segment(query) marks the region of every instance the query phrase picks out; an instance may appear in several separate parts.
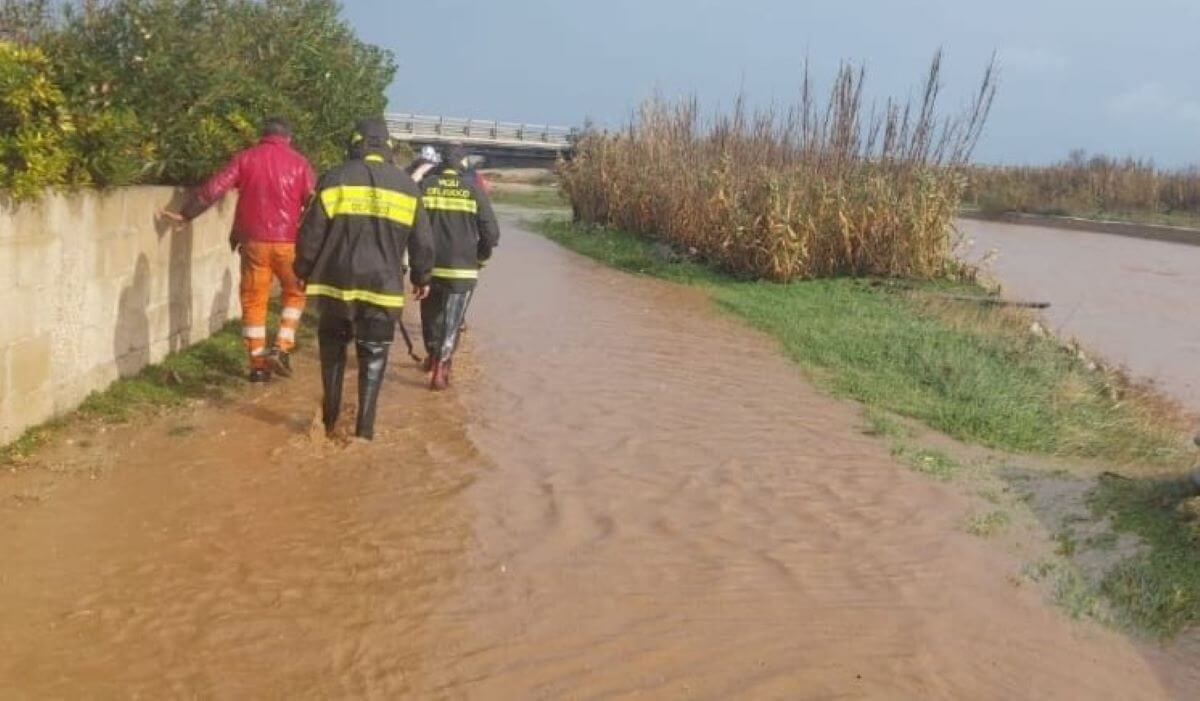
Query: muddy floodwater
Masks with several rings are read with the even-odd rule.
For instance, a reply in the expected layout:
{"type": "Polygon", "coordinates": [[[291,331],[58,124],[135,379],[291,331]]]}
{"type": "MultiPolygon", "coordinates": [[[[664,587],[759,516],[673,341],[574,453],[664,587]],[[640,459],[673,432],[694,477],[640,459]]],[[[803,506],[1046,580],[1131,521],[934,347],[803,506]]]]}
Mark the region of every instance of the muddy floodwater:
{"type": "Polygon", "coordinates": [[[415,366],[394,354],[374,445],[341,447],[310,433],[319,396],[311,348],[301,354],[297,378],[250,390],[231,403],[75,438],[45,451],[36,467],[0,479],[0,697],[555,699],[1045,698],[1168,699],[1166,663],[1120,633],[1070,619],[1045,602],[1045,592],[1018,581],[1022,562],[961,531],[966,501],[951,488],[896,464],[885,442],[864,435],[858,409],[815,392],[767,340],[718,313],[697,292],[611,271],[523,231],[510,212],[497,259],[484,273],[453,392],[431,396],[415,366]]]}
{"type": "Polygon", "coordinates": [[[1200,246],[1146,240],[1121,236],[980,221],[962,220],[957,225],[970,243],[968,256],[976,261],[992,252],[990,267],[1011,296],[1052,303],[1044,315],[1054,331],[1068,337],[1074,337],[1109,361],[1127,367],[1137,379],[1149,380],[1200,416],[1200,246]]]}

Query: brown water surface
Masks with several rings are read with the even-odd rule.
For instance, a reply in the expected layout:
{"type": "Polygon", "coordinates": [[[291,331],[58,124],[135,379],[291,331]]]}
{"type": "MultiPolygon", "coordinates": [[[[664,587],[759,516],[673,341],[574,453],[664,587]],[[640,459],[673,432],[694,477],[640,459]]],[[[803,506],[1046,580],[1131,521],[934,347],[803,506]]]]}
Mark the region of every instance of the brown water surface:
{"type": "Polygon", "coordinates": [[[1154,241],[1115,235],[963,219],[957,224],[969,242],[968,259],[978,260],[994,251],[990,266],[1011,296],[1050,302],[1044,315],[1054,332],[1078,340],[1110,362],[1126,366],[1138,379],[1151,381],[1194,413],[1200,416],[1200,327],[1197,311],[1200,301],[1200,246],[1154,241]]]}
{"type": "Polygon", "coordinates": [[[967,502],[953,490],[895,464],[882,441],[863,436],[856,407],[821,396],[764,339],[714,312],[697,292],[608,270],[524,232],[507,216],[504,244],[481,285],[454,391],[431,396],[415,368],[397,358],[387,382],[376,443],[345,448],[308,435],[319,395],[311,354],[297,378],[248,393],[242,400],[58,445],[39,458],[46,468],[0,479],[0,697],[45,697],[681,698],[1165,698],[1158,671],[1128,639],[1090,624],[1072,622],[1044,602],[1043,592],[1018,584],[1021,562],[960,531],[967,502]]]}

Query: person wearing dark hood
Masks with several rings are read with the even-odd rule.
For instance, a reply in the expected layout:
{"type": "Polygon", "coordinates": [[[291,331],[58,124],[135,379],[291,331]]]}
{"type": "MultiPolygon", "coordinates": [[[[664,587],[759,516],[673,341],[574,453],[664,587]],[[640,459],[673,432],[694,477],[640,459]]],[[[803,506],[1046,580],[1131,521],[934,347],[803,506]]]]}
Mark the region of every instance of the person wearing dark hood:
{"type": "Polygon", "coordinates": [[[306,212],[298,235],[295,274],[304,281],[308,297],[317,301],[319,313],[318,338],[324,396],[322,416],[327,433],[333,431],[339,416],[348,345],[353,339],[358,359],[358,412],[355,435],[365,440],[373,439],[376,408],[398,316],[404,304],[404,257],[407,252],[415,298],[422,301],[428,294],[434,258],[430,226],[417,186],[409,175],[392,163],[391,140],[382,117],[359,121],[345,162],[320,178],[316,195],[306,212]]]}
{"type": "Polygon", "coordinates": [[[435,258],[430,293],[421,306],[423,336],[428,354],[428,368],[431,372],[431,390],[442,390],[448,388],[452,361],[467,308],[476,285],[480,269],[499,242],[499,227],[488,196],[471,180],[462,175],[467,165],[467,155],[460,146],[454,146],[448,152],[444,166],[436,177],[425,180],[422,202],[428,214],[433,235],[435,258]]]}

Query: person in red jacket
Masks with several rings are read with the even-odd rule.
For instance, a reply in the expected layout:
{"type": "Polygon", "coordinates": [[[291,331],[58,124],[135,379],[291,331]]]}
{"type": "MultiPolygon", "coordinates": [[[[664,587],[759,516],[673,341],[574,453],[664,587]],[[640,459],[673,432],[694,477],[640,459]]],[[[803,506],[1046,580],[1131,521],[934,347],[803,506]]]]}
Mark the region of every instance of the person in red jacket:
{"type": "Polygon", "coordinates": [[[307,160],[290,145],[291,128],[283,118],[270,118],[265,121],[260,143],[238,153],[220,170],[194,191],[180,213],[163,212],[165,216],[179,223],[190,222],[232,189],[238,189],[239,195],[230,240],[231,248],[241,254],[240,295],[244,341],[249,355],[251,383],[270,380],[272,370],[283,376],[291,376],[290,353],[295,344],[295,336],[305,304],[305,293],[293,270],[297,232],[304,207],[314,192],[316,181],[314,170],[307,160]],[[279,279],[282,290],[280,325],[273,348],[267,349],[267,308],[273,277],[279,279]]]}

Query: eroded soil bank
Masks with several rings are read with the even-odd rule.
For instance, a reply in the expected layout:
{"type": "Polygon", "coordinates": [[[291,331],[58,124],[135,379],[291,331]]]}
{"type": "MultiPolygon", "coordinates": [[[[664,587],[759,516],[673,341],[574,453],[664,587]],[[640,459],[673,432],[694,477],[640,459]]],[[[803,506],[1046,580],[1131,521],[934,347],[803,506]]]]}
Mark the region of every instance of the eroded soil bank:
{"type": "Polygon", "coordinates": [[[310,435],[319,395],[312,354],[300,358],[301,374],[222,405],[83,437],[46,449],[35,466],[0,479],[0,683],[5,696],[545,698],[1166,698],[1178,664],[1110,630],[1066,619],[1035,587],[1016,584],[1021,562],[961,530],[965,497],[894,462],[885,442],[864,435],[857,407],[819,395],[764,338],[713,312],[700,292],[610,271],[523,231],[508,217],[505,241],[470,313],[469,345],[451,394],[429,395],[419,372],[396,352],[373,445],[342,447],[310,435]]]}

